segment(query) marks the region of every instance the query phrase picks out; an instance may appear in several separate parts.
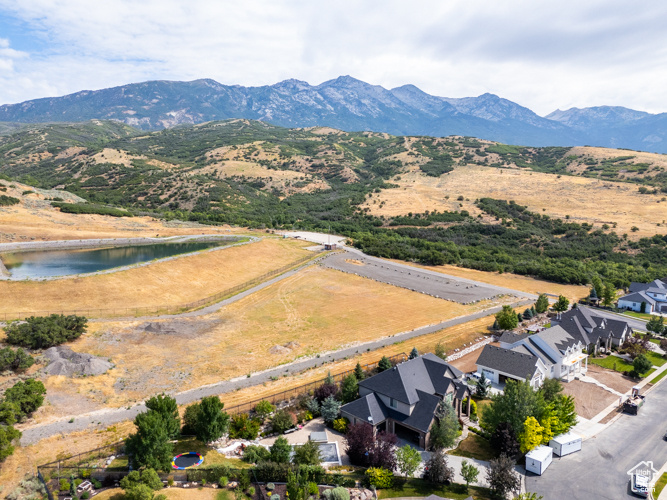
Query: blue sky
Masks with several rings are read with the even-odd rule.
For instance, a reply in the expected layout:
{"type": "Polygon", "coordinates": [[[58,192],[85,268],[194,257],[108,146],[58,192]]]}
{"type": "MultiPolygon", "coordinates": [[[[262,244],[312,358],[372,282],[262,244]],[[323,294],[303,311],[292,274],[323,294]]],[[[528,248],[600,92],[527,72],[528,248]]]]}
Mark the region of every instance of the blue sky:
{"type": "Polygon", "coordinates": [[[539,2],[532,0],[364,1],[341,0],[334,2],[307,0],[258,1],[186,0],[0,0],[0,104],[154,79],[187,80],[210,77],[224,84],[267,85],[292,77],[314,84],[345,74],[389,88],[411,83],[436,96],[461,97],[491,92],[528,107],[543,115],[557,108],[616,105],[653,112],[667,111],[667,3],[602,0],[539,2]]]}

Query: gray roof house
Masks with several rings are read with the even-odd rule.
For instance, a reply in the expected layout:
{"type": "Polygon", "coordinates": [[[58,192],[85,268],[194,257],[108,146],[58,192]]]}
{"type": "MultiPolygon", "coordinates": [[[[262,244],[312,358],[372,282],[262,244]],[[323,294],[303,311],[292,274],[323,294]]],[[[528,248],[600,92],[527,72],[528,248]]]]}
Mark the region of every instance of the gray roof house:
{"type": "Polygon", "coordinates": [[[667,278],[655,280],[649,283],[638,283],[634,282],[629,286],[630,293],[622,297],[618,301],[619,308],[632,310],[638,312],[642,312],[642,304],[644,304],[644,312],[651,314],[654,313],[667,313],[667,278]]]}
{"type": "Polygon", "coordinates": [[[552,321],[552,327],[532,335],[501,336],[501,347],[486,345],[477,360],[477,370],[494,383],[503,384],[507,379],[528,380],[535,389],[540,386],[545,378],[562,378],[568,380],[572,377],[587,372],[587,353],[596,352],[601,347],[608,349],[625,341],[633,332],[627,323],[598,316],[592,310],[585,308],[575,308],[561,315],[560,319],[552,321]]]}
{"type": "Polygon", "coordinates": [[[435,413],[439,403],[443,400],[456,408],[459,416],[465,411],[469,415],[470,408],[462,408],[462,402],[469,394],[469,388],[462,379],[463,373],[436,356],[430,353],[405,362],[359,382],[360,398],[341,407],[341,414],[353,424],[362,422],[373,426],[375,430],[394,433],[425,448],[429,446],[430,429],[435,419],[435,413]]]}

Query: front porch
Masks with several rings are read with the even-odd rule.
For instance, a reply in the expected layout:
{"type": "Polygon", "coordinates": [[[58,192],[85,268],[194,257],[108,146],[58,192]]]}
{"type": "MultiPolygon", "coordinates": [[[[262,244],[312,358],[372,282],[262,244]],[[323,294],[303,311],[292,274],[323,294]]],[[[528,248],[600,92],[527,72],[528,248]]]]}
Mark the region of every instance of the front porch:
{"type": "Polygon", "coordinates": [[[588,370],[588,354],[580,353],[562,362],[561,379],[565,382],[569,382],[577,377],[577,375],[585,375],[588,370]]]}

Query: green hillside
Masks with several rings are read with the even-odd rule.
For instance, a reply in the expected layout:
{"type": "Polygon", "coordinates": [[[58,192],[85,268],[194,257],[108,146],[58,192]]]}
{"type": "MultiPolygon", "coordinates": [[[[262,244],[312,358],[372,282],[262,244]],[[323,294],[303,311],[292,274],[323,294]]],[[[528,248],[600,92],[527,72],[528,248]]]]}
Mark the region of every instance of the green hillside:
{"type": "Polygon", "coordinates": [[[667,238],[659,236],[631,242],[609,230],[595,229],[590,225],[552,219],[543,214],[533,214],[518,205],[490,199],[477,200],[476,205],[488,218],[472,219],[467,212],[408,214],[387,218],[373,216],[361,205],[374,193],[399,187],[391,181],[409,171],[437,177],[465,164],[540,171],[560,175],[598,176],[636,183],[647,192],[667,190],[661,154],[637,167],[631,152],[605,157],[592,148],[522,148],[462,137],[437,139],[426,137],[400,137],[374,133],[348,133],[327,129],[287,129],[249,120],[229,120],[146,133],[116,122],[94,122],[38,126],[32,125],[0,138],[0,175],[38,187],[64,189],[89,201],[91,206],[61,207],[73,213],[111,213],[104,205],[119,206],[134,212],[213,224],[228,223],[245,226],[329,230],[355,238],[358,245],[370,253],[434,264],[447,262],[480,269],[516,272],[568,283],[586,283],[593,274],[600,274],[620,286],[630,281],[667,276],[667,238]]]}

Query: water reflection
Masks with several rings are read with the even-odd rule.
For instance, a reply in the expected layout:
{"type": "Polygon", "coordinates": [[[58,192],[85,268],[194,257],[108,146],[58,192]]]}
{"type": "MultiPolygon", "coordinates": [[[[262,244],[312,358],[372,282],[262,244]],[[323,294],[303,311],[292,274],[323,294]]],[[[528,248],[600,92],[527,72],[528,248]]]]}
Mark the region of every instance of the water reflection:
{"type": "Polygon", "coordinates": [[[65,250],[50,250],[10,253],[1,255],[4,264],[13,279],[25,279],[60,276],[97,272],[110,269],[197,251],[219,246],[226,243],[219,242],[197,242],[163,243],[146,245],[91,249],[65,250]]]}

